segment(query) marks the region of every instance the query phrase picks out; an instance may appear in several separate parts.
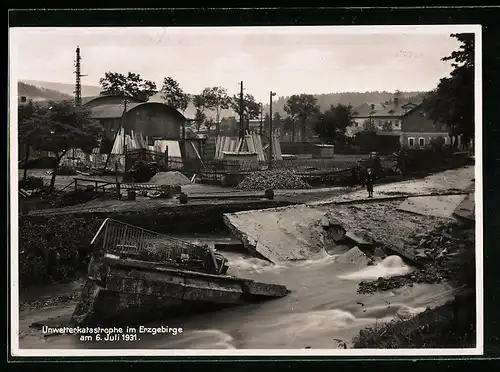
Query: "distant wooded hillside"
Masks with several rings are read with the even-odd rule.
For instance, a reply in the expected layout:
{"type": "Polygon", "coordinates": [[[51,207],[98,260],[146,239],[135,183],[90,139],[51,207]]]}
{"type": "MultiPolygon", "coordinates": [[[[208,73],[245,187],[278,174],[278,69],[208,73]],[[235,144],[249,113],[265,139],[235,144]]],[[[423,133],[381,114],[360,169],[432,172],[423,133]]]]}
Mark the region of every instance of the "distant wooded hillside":
{"type": "MultiPolygon", "coordinates": [[[[317,94],[313,95],[318,99],[318,104],[322,111],[329,109],[331,105],[343,104],[344,105],[351,105],[355,107],[365,103],[382,103],[390,100],[394,98],[394,93],[390,92],[379,92],[366,92],[362,93],[356,92],[334,93],[324,94],[317,94]]],[[[273,112],[279,112],[282,116],[286,116],[286,113],[284,109],[288,96],[285,96],[273,101],[273,112]]],[[[423,98],[426,92],[416,91],[410,92],[401,92],[401,98],[404,99],[413,98],[416,100],[423,98]]],[[[196,110],[192,103],[190,103],[185,113],[187,117],[193,118],[195,114],[196,110]]],[[[220,118],[234,116],[238,116],[233,110],[223,110],[220,118]]],[[[150,99],[153,101],[161,101],[161,98],[157,94],[150,99]]],[[[265,103],[263,111],[264,111],[264,116],[269,110],[269,105],[265,103]]],[[[212,116],[213,114],[209,112],[207,116],[212,116]]]]}
{"type": "Polygon", "coordinates": [[[18,97],[24,96],[30,99],[35,101],[46,100],[61,100],[72,99],[72,96],[60,92],[60,91],[49,89],[39,87],[21,82],[18,82],[18,97]]]}
{"type": "MultiPolygon", "coordinates": [[[[378,91],[372,92],[345,92],[339,93],[317,94],[313,95],[318,99],[318,104],[322,111],[327,110],[331,105],[342,104],[347,105],[351,104],[354,108],[364,103],[380,103],[391,100],[394,96],[394,92],[378,91]]],[[[58,99],[56,95],[60,95],[61,99],[73,98],[74,85],[70,84],[59,83],[39,81],[26,80],[18,84],[32,88],[47,92],[43,96],[48,96],[53,97],[45,99],[58,99]]],[[[288,96],[280,97],[273,102],[273,112],[279,112],[282,116],[286,115],[284,108],[288,96]]],[[[92,86],[82,85],[82,96],[84,97],[100,95],[101,89],[99,86],[92,86]]],[[[421,97],[426,93],[419,91],[413,91],[409,92],[401,92],[401,98],[421,97]]],[[[189,118],[194,118],[196,110],[193,104],[190,103],[184,115],[189,118]]],[[[231,110],[223,110],[221,113],[221,118],[226,117],[237,116],[237,113],[231,110]]],[[[159,93],[149,99],[153,102],[161,102],[162,100],[159,93]]],[[[269,106],[267,102],[264,105],[264,116],[269,110],[269,106]]],[[[215,116],[212,112],[207,112],[207,116],[215,116]]]]}

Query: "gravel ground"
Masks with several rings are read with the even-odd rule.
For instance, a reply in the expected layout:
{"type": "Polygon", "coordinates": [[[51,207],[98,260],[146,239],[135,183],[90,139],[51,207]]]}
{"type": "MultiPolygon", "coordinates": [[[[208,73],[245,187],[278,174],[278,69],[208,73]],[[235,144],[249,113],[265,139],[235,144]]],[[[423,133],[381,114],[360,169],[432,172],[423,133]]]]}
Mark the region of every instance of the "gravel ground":
{"type": "Polygon", "coordinates": [[[310,189],[311,187],[292,171],[288,170],[270,170],[258,172],[254,172],[245,178],[237,187],[239,190],[262,190],[271,189],[275,190],[286,189],[310,189]]]}

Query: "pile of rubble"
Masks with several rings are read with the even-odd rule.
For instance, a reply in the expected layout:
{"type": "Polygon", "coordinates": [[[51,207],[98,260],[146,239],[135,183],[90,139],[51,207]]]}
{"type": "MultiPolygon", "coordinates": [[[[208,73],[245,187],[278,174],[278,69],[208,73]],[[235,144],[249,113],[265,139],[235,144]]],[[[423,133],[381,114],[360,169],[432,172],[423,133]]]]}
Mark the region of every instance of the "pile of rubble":
{"type": "Polygon", "coordinates": [[[292,171],[288,170],[268,170],[264,171],[255,172],[246,177],[237,187],[238,189],[250,191],[254,191],[270,189],[310,189],[311,187],[292,171]]]}
{"type": "Polygon", "coordinates": [[[475,237],[474,226],[465,226],[456,221],[451,221],[438,227],[426,235],[416,235],[411,242],[414,248],[417,263],[421,266],[421,269],[405,275],[388,278],[379,278],[375,281],[363,281],[359,283],[358,293],[370,293],[395,289],[402,287],[407,284],[411,286],[414,283],[425,283],[432,284],[447,281],[455,281],[460,284],[473,283],[475,279],[474,260],[474,247],[475,237]]]}

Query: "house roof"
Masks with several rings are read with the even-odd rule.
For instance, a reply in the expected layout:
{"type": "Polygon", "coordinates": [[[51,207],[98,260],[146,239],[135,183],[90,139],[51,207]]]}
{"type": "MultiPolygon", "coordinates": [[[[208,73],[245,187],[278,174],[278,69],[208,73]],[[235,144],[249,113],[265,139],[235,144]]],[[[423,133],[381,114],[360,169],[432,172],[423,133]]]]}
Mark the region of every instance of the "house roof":
{"type": "MultiPolygon", "coordinates": [[[[91,117],[95,119],[112,119],[121,118],[123,114],[124,110],[124,104],[104,104],[106,105],[101,105],[90,108],[91,117]]],[[[153,105],[162,107],[166,108],[179,118],[179,119],[183,120],[186,118],[176,108],[166,105],[162,103],[154,102],[144,102],[140,103],[128,103],[126,107],[126,113],[140,106],[149,105],[153,105]]]]}
{"type": "Polygon", "coordinates": [[[402,101],[397,107],[394,103],[389,104],[383,103],[365,103],[353,109],[353,116],[358,118],[379,117],[386,117],[391,116],[398,117],[406,114],[408,108],[412,109],[413,108],[421,104],[421,102],[402,101]]]}
{"type": "Polygon", "coordinates": [[[134,97],[127,95],[97,95],[99,96],[94,96],[82,97],[81,102],[82,100],[82,105],[85,105],[97,99],[105,97],[113,97],[127,99],[132,100],[136,102],[144,102],[134,97]]]}

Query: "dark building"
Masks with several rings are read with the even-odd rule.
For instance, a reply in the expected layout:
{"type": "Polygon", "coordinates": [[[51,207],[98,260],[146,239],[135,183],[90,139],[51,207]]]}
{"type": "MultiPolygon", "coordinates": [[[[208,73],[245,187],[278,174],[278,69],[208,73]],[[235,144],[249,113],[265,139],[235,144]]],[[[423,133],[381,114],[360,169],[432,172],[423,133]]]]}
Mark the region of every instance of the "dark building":
{"type": "Polygon", "coordinates": [[[159,102],[143,102],[132,97],[120,96],[101,96],[93,98],[83,98],[83,105],[90,110],[92,118],[99,120],[103,126],[109,138],[112,138],[122,123],[125,133],[129,134],[133,131],[151,139],[156,139],[177,140],[181,139],[181,129],[186,119],[177,109],[159,102]]]}
{"type": "Polygon", "coordinates": [[[447,127],[442,123],[430,119],[422,104],[420,104],[407,111],[401,118],[401,145],[405,147],[414,148],[422,148],[429,147],[434,139],[441,137],[445,144],[449,144],[450,140],[447,127]]]}

